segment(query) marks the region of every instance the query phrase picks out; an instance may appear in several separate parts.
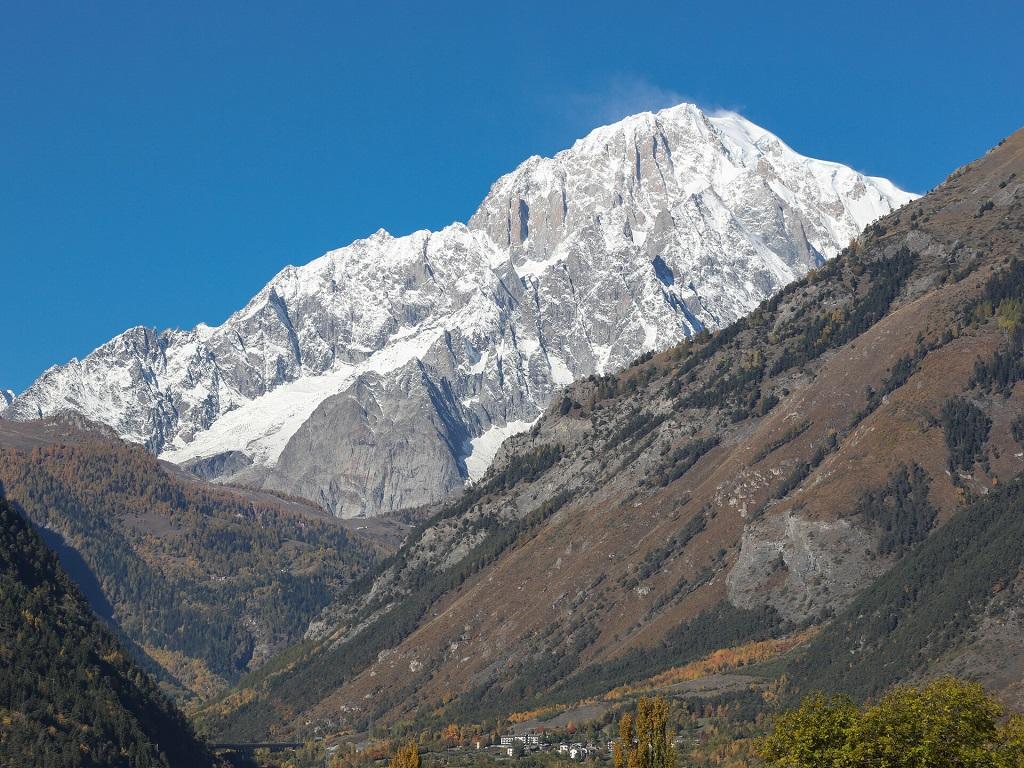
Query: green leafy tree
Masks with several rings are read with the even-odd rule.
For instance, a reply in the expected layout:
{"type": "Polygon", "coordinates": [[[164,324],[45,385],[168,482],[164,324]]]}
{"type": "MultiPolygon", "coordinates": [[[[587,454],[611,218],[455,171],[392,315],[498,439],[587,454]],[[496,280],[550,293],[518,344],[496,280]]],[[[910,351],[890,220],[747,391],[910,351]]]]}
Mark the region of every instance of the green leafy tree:
{"type": "Polygon", "coordinates": [[[777,721],[771,734],[759,742],[757,750],[771,768],[1024,768],[1024,718],[1013,716],[1001,728],[1002,707],[985,693],[980,685],[946,677],[921,688],[897,686],[876,704],[860,710],[846,697],[827,698],[819,693],[806,698],[797,709],[783,715],[777,721]]]}
{"type": "Polygon", "coordinates": [[[798,708],[780,716],[772,733],[761,742],[759,750],[761,755],[772,768],[837,768],[848,765],[850,737],[862,716],[850,698],[843,696],[827,697],[819,692],[804,699],[798,708]]]}
{"type": "Polygon", "coordinates": [[[1016,714],[1009,718],[999,731],[998,741],[1000,745],[998,756],[998,765],[1002,768],[1018,768],[1024,765],[1024,715],[1016,714]]]}
{"type": "Polygon", "coordinates": [[[997,733],[997,720],[1003,712],[1000,705],[988,697],[980,685],[943,677],[922,689],[905,686],[896,687],[875,706],[865,711],[855,730],[851,751],[856,766],[887,765],[910,768],[981,767],[997,765],[993,748],[997,733]]]}

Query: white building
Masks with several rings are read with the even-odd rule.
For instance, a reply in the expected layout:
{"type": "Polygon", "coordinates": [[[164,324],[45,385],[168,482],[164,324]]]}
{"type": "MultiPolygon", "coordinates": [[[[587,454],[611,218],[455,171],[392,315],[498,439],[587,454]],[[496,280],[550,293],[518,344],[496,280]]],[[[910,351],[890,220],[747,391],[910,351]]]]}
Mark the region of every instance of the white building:
{"type": "Polygon", "coordinates": [[[540,736],[536,734],[513,734],[511,735],[504,735],[500,737],[500,742],[501,746],[513,746],[517,744],[522,744],[525,746],[540,746],[541,742],[540,736]]]}

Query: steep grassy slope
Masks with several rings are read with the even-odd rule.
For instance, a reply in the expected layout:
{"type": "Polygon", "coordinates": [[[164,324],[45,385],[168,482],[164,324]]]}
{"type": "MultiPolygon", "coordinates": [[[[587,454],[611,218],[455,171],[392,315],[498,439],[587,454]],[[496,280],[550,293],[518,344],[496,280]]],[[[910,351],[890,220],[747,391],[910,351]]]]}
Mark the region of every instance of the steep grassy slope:
{"type": "Polygon", "coordinates": [[[1024,407],[1020,365],[1020,294],[1014,279],[1024,237],[1024,133],[1018,133],[923,198],[876,222],[840,256],[731,326],[636,363],[618,376],[584,381],[572,386],[531,433],[513,439],[487,476],[459,500],[435,511],[356,598],[324,611],[305,643],[290,650],[205,713],[211,728],[235,735],[322,728],[364,727],[367,723],[429,717],[477,718],[587,696],[699,657],[712,649],[776,635],[829,619],[954,515],[963,503],[1015,478],[1024,465],[1017,439],[1024,407]]]}
{"type": "Polygon", "coordinates": [[[25,520],[0,496],[0,764],[7,766],[130,766],[141,768],[160,766],[211,766],[214,759],[196,738],[186,720],[162,694],[152,679],[138,668],[105,627],[95,617],[51,553],[25,520]]]}
{"type": "Polygon", "coordinates": [[[96,610],[136,646],[137,655],[157,662],[176,691],[189,697],[208,698],[275,651],[300,638],[310,620],[379,556],[374,545],[349,533],[337,519],[297,502],[204,484],[160,463],[141,448],[76,429],[41,437],[42,426],[29,436],[24,425],[0,424],[0,479],[11,502],[37,525],[96,610]]]}

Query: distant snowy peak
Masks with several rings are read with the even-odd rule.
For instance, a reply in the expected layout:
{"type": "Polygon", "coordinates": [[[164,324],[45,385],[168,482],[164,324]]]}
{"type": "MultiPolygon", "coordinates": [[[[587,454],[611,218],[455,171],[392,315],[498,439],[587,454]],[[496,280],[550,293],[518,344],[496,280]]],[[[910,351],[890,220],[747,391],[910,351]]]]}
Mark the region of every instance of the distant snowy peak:
{"type": "Polygon", "coordinates": [[[0,389],[0,408],[4,407],[12,402],[16,396],[13,390],[7,389],[0,389]]]}
{"type": "Polygon", "coordinates": [[[532,424],[561,387],[582,376],[619,369],[643,351],[663,348],[701,329],[731,322],[844,246],[869,223],[913,198],[883,179],[864,176],[844,166],[800,156],[769,132],[734,114],[710,116],[686,104],[599,128],[552,158],[532,157],[495,183],[470,222],[395,238],[383,230],[298,267],[285,267],[249,303],[217,327],[201,325],[188,332],[132,328],[80,360],[50,369],[0,415],[23,420],[71,409],[178,463],[220,468],[224,478],[310,496],[342,515],[371,514],[434,501],[485,471],[503,438],[532,424]]]}

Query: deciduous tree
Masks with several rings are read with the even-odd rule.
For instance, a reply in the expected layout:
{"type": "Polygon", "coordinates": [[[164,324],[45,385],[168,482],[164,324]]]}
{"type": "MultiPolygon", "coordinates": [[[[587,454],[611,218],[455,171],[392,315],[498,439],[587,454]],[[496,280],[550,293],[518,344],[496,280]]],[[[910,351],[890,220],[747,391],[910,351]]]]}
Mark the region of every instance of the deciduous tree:
{"type": "Polygon", "coordinates": [[[897,686],[876,704],[859,710],[847,697],[828,697],[818,694],[807,697],[798,708],[779,717],[771,734],[758,743],[758,751],[770,768],[1024,768],[1024,718],[1015,715],[1000,727],[1003,709],[995,700],[987,696],[980,685],[944,677],[922,688],[897,686]]]}
{"type": "Polygon", "coordinates": [[[400,746],[392,757],[389,764],[389,768],[420,768],[421,763],[418,746],[414,741],[400,746]]]}
{"type": "Polygon", "coordinates": [[[635,714],[625,713],[620,720],[619,739],[613,744],[613,752],[615,768],[675,768],[676,760],[676,752],[668,731],[669,704],[663,697],[639,699],[635,714]]]}

